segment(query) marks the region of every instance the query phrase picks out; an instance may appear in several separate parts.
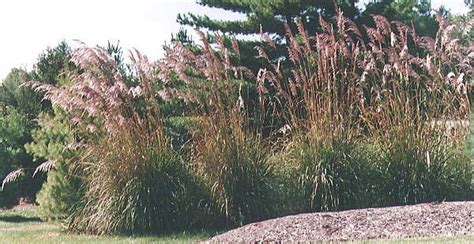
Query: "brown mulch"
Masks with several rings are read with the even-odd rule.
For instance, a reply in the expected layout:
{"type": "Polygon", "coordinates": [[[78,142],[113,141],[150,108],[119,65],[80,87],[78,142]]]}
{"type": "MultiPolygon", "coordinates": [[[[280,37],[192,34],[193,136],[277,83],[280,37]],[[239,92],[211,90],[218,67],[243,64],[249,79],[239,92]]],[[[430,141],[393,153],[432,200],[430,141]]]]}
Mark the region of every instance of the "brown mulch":
{"type": "Polygon", "coordinates": [[[421,204],[409,206],[361,209],[335,212],[302,214],[284,217],[250,224],[211,238],[209,242],[263,242],[296,241],[334,241],[380,239],[425,237],[436,236],[448,236],[474,234],[474,201],[469,202],[450,202],[421,204]]]}

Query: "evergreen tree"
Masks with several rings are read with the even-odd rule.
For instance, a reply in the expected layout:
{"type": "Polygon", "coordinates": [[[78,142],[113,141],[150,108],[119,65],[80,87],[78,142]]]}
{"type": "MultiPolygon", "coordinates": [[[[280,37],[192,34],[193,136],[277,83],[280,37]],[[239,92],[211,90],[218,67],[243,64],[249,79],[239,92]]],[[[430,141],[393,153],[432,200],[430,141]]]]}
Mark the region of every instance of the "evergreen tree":
{"type": "MultiPolygon", "coordinates": [[[[258,1],[252,0],[201,0],[196,3],[204,6],[223,9],[229,11],[241,13],[246,15],[246,19],[233,21],[223,20],[215,20],[211,19],[207,16],[201,16],[190,13],[182,15],[178,14],[178,21],[180,24],[187,25],[199,28],[206,28],[212,31],[220,31],[224,33],[237,34],[254,34],[259,32],[261,27],[266,32],[270,34],[274,34],[281,39],[284,37],[286,32],[283,23],[287,23],[291,24],[292,29],[296,30],[295,22],[297,18],[301,18],[307,25],[307,30],[312,33],[318,29],[318,25],[314,25],[318,20],[320,15],[326,18],[334,16],[336,11],[334,3],[334,0],[323,0],[319,1],[309,0],[262,0],[258,1]]],[[[346,17],[353,18],[358,15],[358,10],[356,6],[357,0],[338,0],[337,2],[343,11],[346,17]]]]}
{"type": "Polygon", "coordinates": [[[70,61],[71,52],[70,48],[66,42],[62,41],[56,47],[52,48],[47,48],[38,58],[33,70],[32,75],[35,80],[39,80],[46,83],[55,85],[62,80],[65,76],[64,71],[70,69],[73,65],[70,61]]]}
{"type": "MultiPolygon", "coordinates": [[[[25,176],[31,176],[32,170],[36,164],[32,155],[25,150],[25,145],[32,142],[32,132],[38,128],[37,117],[41,112],[52,113],[50,102],[44,101],[41,93],[36,91],[29,87],[22,86],[23,83],[32,80],[40,80],[50,84],[58,84],[62,82],[63,78],[63,73],[69,69],[70,63],[70,50],[66,43],[62,42],[56,48],[49,48],[43,53],[39,57],[32,72],[28,72],[20,69],[13,69],[3,81],[0,85],[0,179],[2,179],[11,171],[18,168],[25,170],[25,176]]],[[[25,177],[19,181],[15,187],[18,187],[18,195],[10,195],[15,198],[22,197],[27,197],[34,199],[44,179],[43,175],[35,177],[25,177]]],[[[3,192],[0,192],[0,206],[3,203],[14,204],[17,199],[7,199],[3,192]]],[[[12,184],[6,190],[11,191],[12,184]]]]}
{"type": "Polygon", "coordinates": [[[71,164],[70,159],[75,156],[77,156],[77,152],[70,146],[74,141],[74,136],[68,114],[58,108],[53,107],[54,115],[46,113],[41,113],[38,117],[39,128],[32,131],[33,142],[24,146],[28,152],[38,159],[42,161],[54,162],[51,170],[47,175],[47,181],[43,184],[41,189],[37,195],[37,201],[40,205],[38,211],[42,218],[47,219],[61,219],[67,217],[72,210],[78,205],[83,194],[82,189],[82,183],[79,177],[77,177],[78,173],[71,164]]]}
{"type": "MultiPolygon", "coordinates": [[[[30,88],[20,86],[23,82],[31,80],[31,76],[26,71],[19,69],[12,69],[0,86],[0,180],[4,177],[11,171],[17,168],[32,168],[34,164],[33,159],[25,150],[24,145],[32,140],[30,131],[37,127],[36,121],[34,120],[41,110],[40,102],[42,97],[30,88]]],[[[7,191],[15,191],[18,193],[7,197],[4,192],[0,192],[0,206],[3,205],[15,204],[18,200],[10,198],[25,197],[34,197],[38,188],[38,178],[34,179],[30,179],[30,177],[26,177],[13,186],[15,189],[8,188],[7,191]]]]}

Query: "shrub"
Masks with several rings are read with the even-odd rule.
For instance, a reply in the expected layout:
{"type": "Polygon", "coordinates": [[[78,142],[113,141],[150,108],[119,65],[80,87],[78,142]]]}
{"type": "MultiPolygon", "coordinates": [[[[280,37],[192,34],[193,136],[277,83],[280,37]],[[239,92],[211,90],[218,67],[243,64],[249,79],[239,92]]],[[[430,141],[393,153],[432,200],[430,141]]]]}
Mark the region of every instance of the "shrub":
{"type": "Polygon", "coordinates": [[[15,183],[10,185],[6,188],[1,191],[0,192],[0,206],[1,208],[6,207],[10,207],[14,206],[18,204],[18,200],[20,197],[20,188],[17,183],[15,183]]]}
{"type": "Polygon", "coordinates": [[[382,150],[379,161],[382,170],[384,174],[383,189],[384,194],[382,197],[388,205],[412,204],[424,202],[450,200],[465,200],[470,197],[469,194],[472,177],[472,170],[469,159],[458,146],[441,134],[431,131],[428,132],[420,129],[405,127],[406,128],[395,130],[388,137],[382,140],[382,150]]]}
{"type": "Polygon", "coordinates": [[[172,147],[178,152],[186,158],[190,153],[191,147],[190,142],[192,139],[192,135],[193,131],[199,131],[198,127],[200,127],[199,122],[200,122],[198,118],[192,117],[180,116],[182,117],[171,117],[167,118],[164,122],[164,127],[167,135],[169,136],[172,147]]]}

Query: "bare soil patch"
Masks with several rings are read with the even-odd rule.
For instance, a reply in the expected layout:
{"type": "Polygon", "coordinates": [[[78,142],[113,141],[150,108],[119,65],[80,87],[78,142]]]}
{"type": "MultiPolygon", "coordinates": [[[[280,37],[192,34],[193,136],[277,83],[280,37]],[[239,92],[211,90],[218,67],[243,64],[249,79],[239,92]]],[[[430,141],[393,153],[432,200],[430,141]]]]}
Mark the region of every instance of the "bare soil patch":
{"type": "Polygon", "coordinates": [[[211,238],[210,242],[264,242],[297,241],[335,241],[381,239],[430,237],[437,236],[448,236],[474,234],[474,201],[468,202],[454,202],[432,203],[404,206],[352,210],[337,212],[315,213],[294,215],[250,224],[211,238]]]}

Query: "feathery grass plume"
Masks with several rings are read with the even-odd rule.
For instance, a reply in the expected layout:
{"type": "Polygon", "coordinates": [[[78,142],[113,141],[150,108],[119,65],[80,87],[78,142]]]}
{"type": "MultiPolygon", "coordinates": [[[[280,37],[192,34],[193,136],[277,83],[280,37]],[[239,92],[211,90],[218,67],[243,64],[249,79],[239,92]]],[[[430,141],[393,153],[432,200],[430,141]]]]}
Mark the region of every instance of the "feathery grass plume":
{"type": "Polygon", "coordinates": [[[5,184],[7,184],[15,181],[20,177],[24,175],[24,170],[22,167],[11,172],[6,176],[2,182],[2,191],[4,190],[5,184]]]}
{"type": "Polygon", "coordinates": [[[47,172],[51,170],[57,162],[57,160],[48,160],[37,166],[33,174],[33,178],[38,172],[47,172]]]}
{"type": "Polygon", "coordinates": [[[153,76],[153,66],[146,57],[137,52],[131,54],[133,66],[130,72],[136,76],[137,81],[140,85],[136,87],[130,87],[124,76],[120,74],[118,64],[108,53],[106,49],[100,47],[94,48],[83,46],[74,50],[71,61],[81,68],[81,72],[72,72],[67,75],[72,82],[61,87],[57,87],[39,82],[33,81],[26,84],[45,93],[45,99],[51,100],[53,104],[62,108],[76,118],[75,122],[89,129],[100,129],[103,133],[115,134],[121,132],[123,128],[144,127],[152,137],[163,138],[161,128],[161,120],[159,116],[159,107],[154,101],[156,94],[152,88],[153,76]],[[139,111],[134,105],[138,102],[149,103],[146,111],[139,111]],[[86,120],[91,117],[94,121],[86,120]]]}
{"type": "Polygon", "coordinates": [[[153,140],[160,141],[164,147],[166,143],[160,113],[160,108],[156,101],[157,93],[153,88],[155,67],[147,58],[136,51],[130,54],[132,65],[129,71],[130,77],[126,77],[118,63],[105,49],[100,47],[93,48],[82,46],[73,51],[72,60],[80,71],[69,72],[68,78],[72,81],[65,85],[58,87],[36,81],[27,82],[27,85],[45,93],[44,99],[48,99],[55,105],[61,108],[69,114],[72,122],[76,125],[76,129],[82,129],[96,135],[114,135],[119,134],[125,130],[134,131],[153,140]],[[139,85],[132,86],[133,82],[139,85]]]}
{"type": "MultiPolygon", "coordinates": [[[[196,118],[201,126],[194,132],[193,143],[195,149],[191,157],[194,170],[206,185],[211,195],[218,213],[222,217],[217,221],[220,226],[235,226],[267,218],[273,215],[271,200],[273,172],[267,163],[267,159],[269,151],[258,132],[260,129],[249,111],[253,110],[252,100],[248,95],[252,88],[247,81],[255,78],[249,69],[233,64],[228,51],[223,44],[223,38],[216,33],[216,50],[209,44],[207,36],[202,32],[198,31],[202,43],[196,52],[186,49],[180,43],[175,43],[173,48],[169,49],[165,59],[161,63],[160,75],[166,80],[172,80],[173,76],[185,82],[186,86],[179,91],[183,98],[188,98],[193,106],[190,114],[196,118]]],[[[233,49],[238,50],[235,42],[233,49]]]]}

